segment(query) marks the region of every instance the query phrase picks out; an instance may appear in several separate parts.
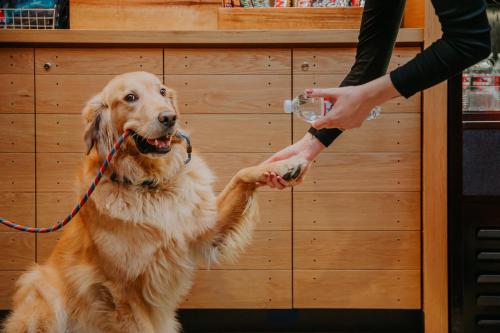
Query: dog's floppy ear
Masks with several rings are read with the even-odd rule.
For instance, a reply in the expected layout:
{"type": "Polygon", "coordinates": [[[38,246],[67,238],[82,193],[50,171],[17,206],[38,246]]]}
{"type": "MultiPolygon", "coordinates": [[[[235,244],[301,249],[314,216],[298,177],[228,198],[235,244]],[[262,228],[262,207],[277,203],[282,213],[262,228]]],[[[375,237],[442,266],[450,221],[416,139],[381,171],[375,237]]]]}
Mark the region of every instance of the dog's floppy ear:
{"type": "Polygon", "coordinates": [[[103,101],[100,93],[88,101],[83,109],[82,114],[85,120],[84,140],[86,145],[86,153],[89,154],[93,146],[95,145],[99,155],[105,157],[111,149],[113,142],[113,133],[111,123],[111,116],[108,108],[103,101]]]}

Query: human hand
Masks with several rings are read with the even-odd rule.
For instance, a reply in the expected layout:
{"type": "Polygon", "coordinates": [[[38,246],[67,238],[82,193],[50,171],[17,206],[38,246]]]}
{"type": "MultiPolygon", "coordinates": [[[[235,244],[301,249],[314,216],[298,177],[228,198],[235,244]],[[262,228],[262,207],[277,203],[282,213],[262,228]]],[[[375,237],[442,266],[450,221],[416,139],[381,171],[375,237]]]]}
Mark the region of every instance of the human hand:
{"type": "Polygon", "coordinates": [[[284,189],[284,188],[302,183],[307,172],[310,166],[310,164],[325,147],[322,143],[309,133],[306,133],[304,137],[292,145],[289,146],[276,153],[264,162],[262,163],[269,163],[287,159],[300,155],[310,162],[297,179],[293,181],[287,181],[273,172],[265,172],[266,182],[258,182],[256,186],[262,186],[267,185],[273,188],[284,189]]]}
{"type": "Polygon", "coordinates": [[[315,121],[312,125],[315,129],[328,128],[350,129],[360,127],[367,117],[372,109],[388,100],[400,95],[393,85],[389,75],[385,76],[360,86],[350,86],[338,88],[318,89],[307,89],[306,94],[311,97],[327,97],[332,101],[333,105],[332,109],[323,117],[315,121]]]}

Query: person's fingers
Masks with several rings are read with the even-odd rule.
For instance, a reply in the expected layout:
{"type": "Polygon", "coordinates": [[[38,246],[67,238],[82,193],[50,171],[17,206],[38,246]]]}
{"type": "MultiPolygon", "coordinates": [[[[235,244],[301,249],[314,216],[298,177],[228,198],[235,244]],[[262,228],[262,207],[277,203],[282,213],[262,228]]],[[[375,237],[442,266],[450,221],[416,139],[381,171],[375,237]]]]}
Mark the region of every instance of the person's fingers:
{"type": "Polygon", "coordinates": [[[267,178],[266,182],[269,187],[274,188],[276,187],[275,183],[274,183],[272,174],[270,172],[267,177],[267,178]]]}
{"type": "Polygon", "coordinates": [[[283,186],[283,188],[290,186],[291,186],[291,183],[285,180],[279,176],[277,178],[278,183],[282,186],[283,186]]]}
{"type": "Polygon", "coordinates": [[[309,97],[329,97],[334,99],[335,100],[337,96],[339,88],[328,88],[324,89],[320,88],[310,88],[305,90],[306,95],[309,97]]]}
{"type": "Polygon", "coordinates": [[[271,176],[271,181],[273,185],[272,187],[274,188],[278,187],[278,188],[282,185],[280,184],[279,183],[277,179],[277,175],[275,173],[271,173],[270,178],[271,176]]]}

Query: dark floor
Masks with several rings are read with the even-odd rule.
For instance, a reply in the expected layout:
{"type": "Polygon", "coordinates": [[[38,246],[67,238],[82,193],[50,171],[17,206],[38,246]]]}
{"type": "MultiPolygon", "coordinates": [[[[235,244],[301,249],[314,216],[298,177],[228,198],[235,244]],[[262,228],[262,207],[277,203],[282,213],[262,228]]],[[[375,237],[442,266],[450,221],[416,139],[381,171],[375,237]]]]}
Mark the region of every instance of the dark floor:
{"type": "MultiPolygon", "coordinates": [[[[179,318],[185,333],[324,333],[423,333],[421,311],[391,310],[323,310],[183,310],[179,311],[179,318]]],[[[0,309],[0,327],[8,312],[0,309]]]]}

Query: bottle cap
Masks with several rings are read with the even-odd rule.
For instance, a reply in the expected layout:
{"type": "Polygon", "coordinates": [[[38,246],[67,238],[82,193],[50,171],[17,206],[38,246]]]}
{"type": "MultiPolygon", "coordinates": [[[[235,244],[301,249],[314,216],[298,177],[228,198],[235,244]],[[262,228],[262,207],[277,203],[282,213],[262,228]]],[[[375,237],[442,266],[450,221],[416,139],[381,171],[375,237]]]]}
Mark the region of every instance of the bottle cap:
{"type": "Polygon", "coordinates": [[[293,113],[293,101],[291,100],[285,100],[284,103],[284,112],[287,113],[293,113]]]}

